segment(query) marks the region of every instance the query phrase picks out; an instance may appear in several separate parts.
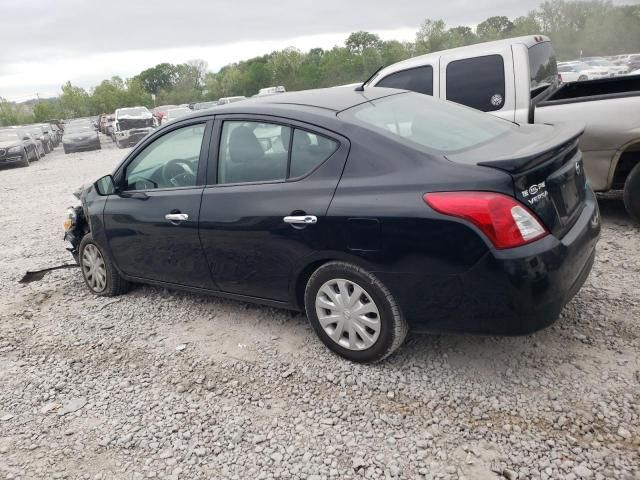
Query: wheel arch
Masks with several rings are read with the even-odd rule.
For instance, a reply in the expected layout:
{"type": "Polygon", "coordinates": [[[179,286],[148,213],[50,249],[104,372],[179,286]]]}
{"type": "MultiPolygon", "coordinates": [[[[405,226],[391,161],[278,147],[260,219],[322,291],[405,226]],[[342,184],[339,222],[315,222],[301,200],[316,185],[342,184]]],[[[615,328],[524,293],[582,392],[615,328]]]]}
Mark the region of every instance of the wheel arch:
{"type": "Polygon", "coordinates": [[[371,272],[375,271],[370,262],[356,255],[343,252],[327,252],[316,254],[310,257],[306,257],[294,270],[293,280],[290,285],[290,303],[295,307],[301,311],[305,311],[304,302],[304,293],[309,279],[317,269],[326,264],[335,261],[346,262],[365,269],[371,272]]]}
{"type": "Polygon", "coordinates": [[[635,139],[635,140],[625,145],[618,155],[618,157],[613,170],[610,184],[612,189],[623,189],[625,181],[631,171],[640,161],[640,139],[635,139]]]}

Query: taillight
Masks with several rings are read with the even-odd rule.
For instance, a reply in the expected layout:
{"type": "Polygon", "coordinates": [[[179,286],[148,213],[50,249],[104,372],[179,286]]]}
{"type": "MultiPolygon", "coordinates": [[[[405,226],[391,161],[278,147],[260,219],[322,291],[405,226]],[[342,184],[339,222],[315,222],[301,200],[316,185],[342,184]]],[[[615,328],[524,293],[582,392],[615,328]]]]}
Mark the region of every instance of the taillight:
{"type": "Polygon", "coordinates": [[[432,208],[439,213],[468,220],[481,230],[490,240],[496,248],[501,249],[511,248],[523,245],[543,237],[549,233],[533,213],[515,199],[511,197],[500,193],[486,192],[460,191],[462,192],[440,192],[428,193],[424,195],[424,201],[432,208]]]}

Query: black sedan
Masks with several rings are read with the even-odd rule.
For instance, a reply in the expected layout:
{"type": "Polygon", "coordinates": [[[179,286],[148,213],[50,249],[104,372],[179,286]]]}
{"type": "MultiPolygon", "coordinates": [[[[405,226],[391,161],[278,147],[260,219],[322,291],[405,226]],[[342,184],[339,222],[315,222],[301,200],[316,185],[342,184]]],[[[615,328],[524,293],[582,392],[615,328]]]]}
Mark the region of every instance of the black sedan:
{"type": "Polygon", "coordinates": [[[131,282],[142,282],[305,311],[318,336],[330,349],[351,360],[363,362],[382,360],[401,345],[408,331],[454,331],[496,334],[524,334],[550,325],[587,278],[593,262],[600,226],[596,199],[586,181],[578,141],[582,129],[565,126],[517,125],[458,105],[400,90],[376,88],[362,92],[336,88],[265,97],[213,108],[166,125],[141,142],[113,172],[77,194],[83,205],[67,212],[66,237],[91,292],[108,296],[124,293],[131,282]]]}
{"type": "Polygon", "coordinates": [[[66,154],[74,152],[83,151],[96,150],[101,149],[101,146],[98,133],[93,125],[87,122],[74,122],[68,124],[64,131],[62,138],[63,149],[66,154]]]}
{"type": "Polygon", "coordinates": [[[39,159],[36,145],[31,138],[25,131],[14,128],[8,128],[6,129],[0,129],[0,166],[9,165],[16,165],[29,166],[30,161],[34,161],[39,159]]]}

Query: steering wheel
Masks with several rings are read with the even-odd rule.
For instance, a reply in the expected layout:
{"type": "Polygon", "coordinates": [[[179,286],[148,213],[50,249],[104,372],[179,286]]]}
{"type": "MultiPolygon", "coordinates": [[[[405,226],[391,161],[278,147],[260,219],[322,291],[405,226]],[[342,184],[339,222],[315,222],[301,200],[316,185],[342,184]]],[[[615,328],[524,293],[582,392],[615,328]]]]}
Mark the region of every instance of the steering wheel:
{"type": "Polygon", "coordinates": [[[167,185],[175,187],[191,186],[196,184],[196,175],[188,161],[181,159],[172,159],[163,166],[161,172],[162,177],[167,185]]]}

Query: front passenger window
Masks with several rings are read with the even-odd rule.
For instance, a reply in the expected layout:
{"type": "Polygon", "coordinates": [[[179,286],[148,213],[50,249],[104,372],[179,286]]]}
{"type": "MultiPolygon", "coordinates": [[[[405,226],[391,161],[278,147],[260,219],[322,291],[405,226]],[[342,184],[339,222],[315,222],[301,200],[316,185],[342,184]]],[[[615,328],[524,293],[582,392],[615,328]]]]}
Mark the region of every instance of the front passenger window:
{"type": "Polygon", "coordinates": [[[198,124],[184,127],[174,130],[159,138],[142,150],[126,168],[125,173],[125,190],[145,190],[165,188],[191,187],[196,185],[199,158],[206,124],[198,124]]]}

